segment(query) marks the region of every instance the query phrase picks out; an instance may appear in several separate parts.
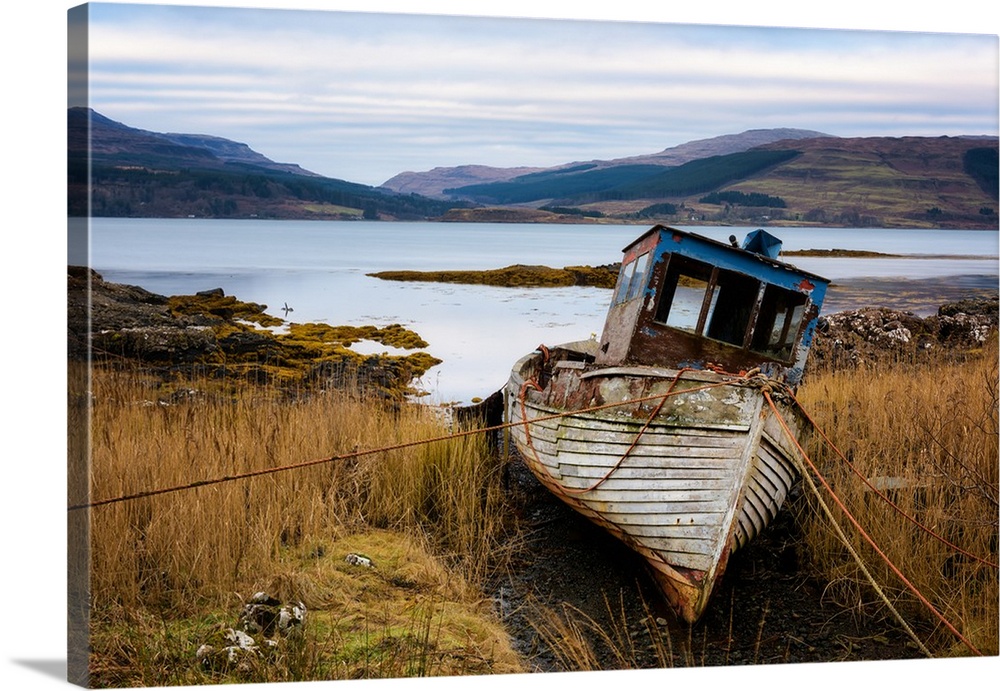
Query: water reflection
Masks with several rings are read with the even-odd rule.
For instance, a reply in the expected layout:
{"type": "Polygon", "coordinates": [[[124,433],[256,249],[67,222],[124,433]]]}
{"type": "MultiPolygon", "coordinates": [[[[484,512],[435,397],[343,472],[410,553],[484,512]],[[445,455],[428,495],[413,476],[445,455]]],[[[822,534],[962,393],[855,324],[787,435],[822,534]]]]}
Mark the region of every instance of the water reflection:
{"type": "MultiPolygon", "coordinates": [[[[382,281],[365,274],[390,269],[492,269],[518,263],[554,266],[609,264],[621,260],[621,248],[647,229],[643,226],[573,226],[555,225],[224,221],[141,219],[92,219],[90,241],[91,265],[109,281],[135,284],[164,295],[185,294],[221,287],[227,294],[269,306],[268,313],[284,319],[283,304],[295,307],[287,318],[299,322],[384,326],[397,322],[417,332],[430,344],[426,351],[445,362],[428,373],[422,382],[433,402],[464,401],[487,396],[504,384],[514,361],[540,344],[550,345],[600,334],[612,291],[592,288],[532,289],[382,281]]],[[[991,259],[855,259],[795,257],[792,264],[834,280],[825,309],[831,311],[874,301],[900,303],[918,293],[931,294],[932,310],[944,294],[997,286],[997,232],[948,231],[948,254],[987,256],[991,259]],[[913,279],[921,279],[922,288],[914,291],[913,279]]],[[[776,229],[786,249],[868,249],[885,252],[935,253],[941,249],[941,232],[858,229],[776,229]]],[[[724,241],[731,233],[741,237],[748,228],[685,228],[724,241]]]]}

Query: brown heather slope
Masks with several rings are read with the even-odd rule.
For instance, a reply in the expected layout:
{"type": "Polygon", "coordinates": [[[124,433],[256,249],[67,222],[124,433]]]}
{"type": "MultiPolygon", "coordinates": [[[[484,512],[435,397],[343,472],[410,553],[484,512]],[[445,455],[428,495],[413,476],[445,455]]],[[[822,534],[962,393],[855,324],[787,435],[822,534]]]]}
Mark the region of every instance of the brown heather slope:
{"type": "Polygon", "coordinates": [[[603,201],[578,205],[585,210],[599,211],[609,217],[633,214],[650,205],[668,202],[677,207],[677,214],[657,216],[656,221],[678,224],[699,223],[729,225],[758,224],[794,226],[876,227],[998,229],[998,193],[995,181],[988,192],[965,169],[963,158],[969,149],[988,148],[997,149],[997,137],[874,137],[854,138],[822,137],[790,140],[761,145],[757,149],[801,151],[801,155],[743,180],[719,187],[713,191],[755,193],[781,198],[786,207],[774,208],[702,203],[707,191],[680,197],[603,201]]]}
{"type": "MultiPolygon", "coordinates": [[[[871,137],[867,138],[820,138],[793,142],[802,155],[758,177],[727,187],[732,190],[761,193],[780,197],[787,203],[786,218],[818,223],[871,226],[932,227],[936,226],[997,228],[997,197],[984,191],[964,169],[963,156],[970,148],[997,147],[996,139],[953,137],[871,137]],[[990,217],[979,212],[984,208],[994,209],[990,217]],[[929,213],[936,208],[941,213],[929,213]]],[[[788,148],[788,144],[774,143],[760,148],[775,149],[788,148]]]]}

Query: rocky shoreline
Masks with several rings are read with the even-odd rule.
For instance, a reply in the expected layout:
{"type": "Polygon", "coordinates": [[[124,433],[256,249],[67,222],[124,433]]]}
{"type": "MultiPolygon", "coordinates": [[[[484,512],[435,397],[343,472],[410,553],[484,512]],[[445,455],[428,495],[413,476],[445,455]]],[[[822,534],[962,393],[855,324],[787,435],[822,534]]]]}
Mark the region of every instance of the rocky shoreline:
{"type": "Polygon", "coordinates": [[[68,355],[71,361],[88,358],[88,342],[95,361],[107,363],[131,363],[169,383],[198,377],[223,381],[227,379],[268,386],[289,393],[362,385],[370,393],[398,401],[412,392],[410,382],[441,361],[420,350],[428,345],[417,334],[399,325],[354,327],[319,324],[290,324],[265,313],[266,305],[243,302],[219,288],[187,296],[161,296],[137,286],[110,283],[90,268],[68,267],[68,355]],[[403,355],[363,355],[349,349],[358,340],[369,340],[413,352],[403,355]]]}
{"type": "MultiPolygon", "coordinates": [[[[167,380],[194,376],[235,377],[251,383],[306,390],[362,383],[393,399],[412,392],[409,382],[440,362],[420,349],[428,346],[418,335],[396,324],[385,327],[340,327],[318,324],[292,325],[265,313],[266,306],[241,301],[218,288],[191,296],[161,296],[140,287],[106,282],[95,270],[68,266],[68,354],[71,360],[86,358],[88,340],[97,359],[115,358],[136,363],[167,380]],[[351,344],[364,338],[411,351],[405,355],[361,355],[349,349],[351,344]]],[[[958,352],[979,347],[998,325],[997,293],[948,302],[925,318],[905,310],[873,307],[840,311],[821,317],[810,355],[809,367],[813,370],[918,360],[942,349],[958,352]]],[[[541,267],[508,267],[511,271],[483,272],[486,280],[502,283],[509,279],[520,285],[540,280],[561,285],[596,285],[614,273],[613,267],[578,267],[541,271],[541,267]]],[[[436,280],[423,275],[406,279],[436,280]]]]}
{"type": "Polygon", "coordinates": [[[809,355],[809,370],[814,371],[894,364],[904,362],[917,362],[936,355],[943,350],[958,354],[981,347],[997,328],[1000,303],[996,295],[961,300],[941,305],[935,314],[922,318],[908,311],[884,308],[864,308],[833,313],[820,318],[814,342],[809,355]]]}

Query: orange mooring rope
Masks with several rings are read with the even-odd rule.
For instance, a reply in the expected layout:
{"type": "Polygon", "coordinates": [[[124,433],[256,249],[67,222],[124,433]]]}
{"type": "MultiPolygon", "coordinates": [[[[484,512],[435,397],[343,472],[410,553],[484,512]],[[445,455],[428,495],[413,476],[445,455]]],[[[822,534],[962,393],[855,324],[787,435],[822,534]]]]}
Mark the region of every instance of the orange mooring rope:
{"type": "MultiPolygon", "coordinates": [[[[238,480],[323,464],[473,435],[497,431],[523,424],[527,441],[539,465],[544,468],[537,455],[530,437],[529,424],[595,411],[655,400],[659,402],[629,448],[608,473],[588,489],[566,490],[571,493],[584,493],[593,490],[607,480],[631,453],[668,398],[679,393],[691,393],[733,383],[731,379],[699,386],[677,392],[673,390],[686,368],[678,371],[666,393],[600,405],[528,419],[526,413],[525,395],[528,388],[541,389],[534,380],[527,380],[522,386],[518,396],[522,411],[522,421],[462,431],[436,437],[317,459],[305,462],[198,481],[183,485],[141,492],[88,503],[70,505],[67,511],[74,511],[238,480]]],[[[761,390],[786,435],[795,446],[806,463],[848,519],[861,535],[912,593],[932,612],[939,621],[976,655],[983,654],[953,626],[900,571],[877,545],[843,503],[820,473],[787,425],[771,396],[771,386],[762,386],[761,390]]],[[[973,559],[993,567],[998,565],[960,549],[909,516],[871,485],[850,463],[809,415],[787,387],[782,387],[810,423],[844,462],[879,496],[917,526],[949,547],[973,559]]],[[[713,368],[715,372],[748,381],[752,373],[732,374],[713,368]]]]}
{"type": "Polygon", "coordinates": [[[840,509],[866,542],[871,546],[887,565],[913,594],[934,614],[936,618],[976,655],[983,654],[949,622],[903,574],[899,569],[878,546],[839,498],[813,463],[795,436],[788,427],[784,419],[767,390],[763,390],[763,394],[789,440],[795,445],[804,461],[812,471],[840,509]]]}
{"type": "MultiPolygon", "coordinates": [[[[591,492],[606,482],[621,466],[638,444],[641,438],[658,415],[668,398],[674,395],[674,389],[683,373],[694,368],[687,367],[679,370],[673,379],[666,393],[656,395],[660,400],[625,452],[603,477],[587,488],[573,488],[561,487],[561,491],[571,495],[576,495],[591,492]]],[[[524,382],[519,393],[522,421],[527,445],[531,450],[540,469],[547,472],[545,465],[541,462],[530,435],[529,422],[537,422],[540,418],[528,420],[525,396],[528,387],[541,391],[540,387],[534,379],[529,379],[524,382]]],[[[686,393],[728,384],[728,380],[704,386],[697,387],[676,393],[686,393]]],[[[573,413],[588,412],[584,410],[580,410],[573,413]]]]}
{"type": "Polygon", "coordinates": [[[998,564],[973,554],[955,545],[908,514],[887,496],[879,490],[855,467],[816,423],[797,399],[789,392],[790,396],[798,408],[810,424],[822,437],[826,443],[857,477],[874,493],[907,520],[933,538],[937,540],[949,548],[973,560],[994,568],[998,568],[998,564]]]}

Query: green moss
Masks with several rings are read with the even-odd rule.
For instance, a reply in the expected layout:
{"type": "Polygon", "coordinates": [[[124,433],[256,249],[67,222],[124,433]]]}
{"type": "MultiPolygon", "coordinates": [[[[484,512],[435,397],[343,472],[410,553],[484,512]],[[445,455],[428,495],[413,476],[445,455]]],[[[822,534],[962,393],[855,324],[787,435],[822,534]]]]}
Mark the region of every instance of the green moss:
{"type": "Polygon", "coordinates": [[[267,305],[241,301],[233,296],[223,295],[220,290],[199,295],[193,295],[173,296],[168,299],[168,306],[174,316],[186,316],[207,315],[226,321],[238,319],[254,322],[263,326],[278,326],[284,323],[282,319],[266,314],[267,305]]]}
{"type": "Polygon", "coordinates": [[[168,299],[169,308],[175,317],[184,317],[190,322],[211,325],[218,347],[209,350],[193,361],[171,363],[169,370],[162,370],[160,375],[176,380],[185,379],[185,372],[203,375],[208,372],[220,380],[232,378],[240,383],[266,386],[288,391],[298,391],[349,384],[348,372],[369,391],[380,396],[397,399],[414,392],[409,383],[442,361],[424,352],[413,352],[402,355],[367,355],[351,350],[351,346],[364,339],[408,352],[429,346],[417,333],[396,323],[380,328],[372,325],[358,326],[334,326],[318,323],[288,324],[287,333],[274,333],[262,327],[284,325],[283,320],[264,314],[265,305],[241,301],[218,290],[200,295],[175,296],[168,299]]]}
{"type": "Polygon", "coordinates": [[[617,278],[617,266],[594,267],[584,266],[571,266],[560,269],[537,265],[512,265],[504,268],[480,271],[390,271],[373,273],[367,275],[385,280],[469,284],[511,287],[556,287],[585,286],[607,288],[613,288],[617,278]]]}
{"type": "Polygon", "coordinates": [[[336,344],[348,347],[361,340],[369,340],[381,343],[386,346],[404,349],[424,348],[429,345],[418,334],[398,324],[393,324],[381,329],[373,326],[332,326],[324,324],[308,323],[310,324],[290,324],[288,337],[291,341],[336,344]]]}

